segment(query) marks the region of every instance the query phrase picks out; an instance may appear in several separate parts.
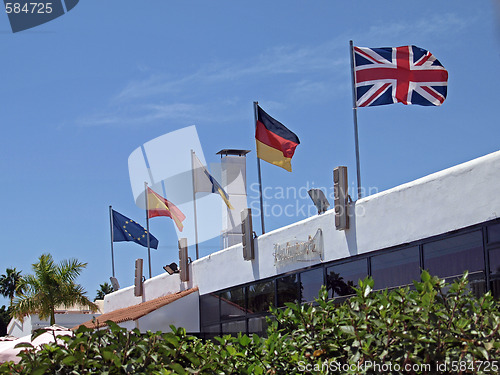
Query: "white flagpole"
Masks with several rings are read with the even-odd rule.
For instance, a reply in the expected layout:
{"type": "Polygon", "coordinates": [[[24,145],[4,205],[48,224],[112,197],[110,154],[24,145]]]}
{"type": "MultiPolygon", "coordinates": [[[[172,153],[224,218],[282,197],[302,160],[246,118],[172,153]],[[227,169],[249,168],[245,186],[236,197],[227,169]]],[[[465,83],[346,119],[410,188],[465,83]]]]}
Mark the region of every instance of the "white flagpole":
{"type": "Polygon", "coordinates": [[[358,136],[357,111],[357,99],[355,75],[354,54],[353,46],[353,42],[351,39],[350,44],[350,49],[351,71],[352,85],[353,107],[353,117],[354,123],[355,143],[356,162],[357,174],[357,189],[358,189],[357,193],[358,199],[362,198],[361,180],[360,165],[359,147],[358,136]]]}
{"type": "Polygon", "coordinates": [[[109,207],[110,223],[111,244],[111,250],[112,268],[112,276],[115,277],[114,258],[114,253],[113,242],[114,238],[113,223],[112,206],[110,205],[109,207]]]}
{"type": "Polygon", "coordinates": [[[148,194],[148,190],[147,192],[148,187],[148,183],[144,181],[145,191],[145,196],[146,212],[147,232],[147,243],[148,253],[149,273],[149,278],[153,277],[152,276],[151,265],[150,244],[150,238],[149,219],[149,215],[148,194]]]}
{"type": "MultiPolygon", "coordinates": [[[[262,234],[266,233],[265,232],[264,218],[263,201],[262,187],[261,170],[260,158],[259,158],[257,154],[257,163],[258,177],[259,188],[260,204],[260,208],[261,224],[262,234]]],[[[258,112],[258,102],[256,101],[252,104],[254,104],[254,109],[255,127],[257,130],[258,112]]],[[[257,153],[257,149],[256,152],[257,153]]]]}
{"type": "Polygon", "coordinates": [[[193,194],[194,216],[195,239],[196,257],[196,259],[199,259],[199,249],[198,240],[197,219],[196,198],[195,176],[194,156],[195,154],[194,150],[191,149],[191,154],[192,174],[193,194]]]}

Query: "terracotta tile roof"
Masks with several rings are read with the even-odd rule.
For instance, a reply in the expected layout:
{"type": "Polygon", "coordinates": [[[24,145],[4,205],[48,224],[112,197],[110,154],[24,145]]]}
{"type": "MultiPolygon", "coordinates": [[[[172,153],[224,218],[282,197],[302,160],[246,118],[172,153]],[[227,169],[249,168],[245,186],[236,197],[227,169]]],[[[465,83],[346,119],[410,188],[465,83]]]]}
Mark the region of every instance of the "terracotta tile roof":
{"type": "Polygon", "coordinates": [[[72,328],[76,330],[79,326],[83,325],[89,328],[100,328],[106,326],[106,321],[110,320],[116,323],[119,323],[131,320],[136,320],[166,305],[192,293],[198,291],[197,287],[174,293],[135,305],[105,313],[93,319],[72,328]]]}

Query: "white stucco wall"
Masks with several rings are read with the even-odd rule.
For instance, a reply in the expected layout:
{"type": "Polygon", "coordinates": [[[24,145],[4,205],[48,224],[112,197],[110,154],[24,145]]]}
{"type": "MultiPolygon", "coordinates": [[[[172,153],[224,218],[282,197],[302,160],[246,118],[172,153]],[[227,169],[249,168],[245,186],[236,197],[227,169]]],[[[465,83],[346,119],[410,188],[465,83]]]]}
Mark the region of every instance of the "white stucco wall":
{"type": "Polygon", "coordinates": [[[199,296],[198,292],[194,292],[158,309],[138,320],[138,327],[141,332],[145,332],[149,330],[154,332],[160,330],[163,332],[170,332],[171,330],[169,326],[172,325],[185,328],[187,332],[199,332],[200,328],[199,323],[199,296]]]}
{"type": "Polygon", "coordinates": [[[324,261],[330,261],[389,247],[447,232],[500,217],[500,194],[498,194],[498,185],[500,181],[500,152],[496,152],[474,160],[433,174],[417,180],[359,200],[350,205],[350,229],[345,231],[336,231],[334,224],[334,210],[329,210],[324,214],[312,217],[291,225],[265,234],[257,239],[255,261],[243,261],[241,244],[210,255],[193,263],[194,284],[198,286],[200,295],[217,290],[286,272],[298,268],[306,267],[308,263],[303,262],[279,269],[274,266],[274,244],[290,241],[294,239],[305,239],[310,235],[314,235],[318,228],[322,229],[325,248],[324,261]]]}
{"type": "Polygon", "coordinates": [[[124,288],[105,296],[103,308],[105,313],[147,301],[169,294],[179,292],[177,291],[188,289],[186,288],[181,288],[181,284],[179,274],[169,275],[167,272],[146,280],[143,285],[143,296],[137,297],[134,296],[134,286],[124,288]]]}
{"type": "MultiPolygon", "coordinates": [[[[50,326],[49,320],[41,320],[36,313],[25,318],[22,323],[17,319],[11,319],[11,320],[7,328],[7,335],[18,337],[22,337],[31,334],[33,330],[34,330],[50,326]]],[[[55,313],[55,324],[68,328],[72,328],[90,320],[94,317],[98,317],[101,313],[76,313],[72,312],[63,314],[59,313],[55,313]]]]}
{"type": "MultiPolygon", "coordinates": [[[[350,230],[336,231],[334,223],[334,211],[332,210],[265,234],[255,241],[255,261],[244,261],[241,244],[214,253],[190,264],[191,280],[187,283],[180,283],[178,275],[163,274],[146,281],[144,297],[133,297],[133,287],[126,288],[106,296],[104,310],[107,312],[198,285],[200,295],[232,286],[253,281],[311,265],[318,262],[302,262],[279,268],[274,265],[274,244],[300,239],[306,239],[320,228],[323,232],[324,250],[324,261],[330,261],[405,243],[458,229],[500,217],[500,195],[498,189],[500,178],[500,151],[485,156],[377,194],[361,199],[350,205],[350,230]]],[[[179,308],[179,315],[185,314],[185,310],[179,308]]]]}

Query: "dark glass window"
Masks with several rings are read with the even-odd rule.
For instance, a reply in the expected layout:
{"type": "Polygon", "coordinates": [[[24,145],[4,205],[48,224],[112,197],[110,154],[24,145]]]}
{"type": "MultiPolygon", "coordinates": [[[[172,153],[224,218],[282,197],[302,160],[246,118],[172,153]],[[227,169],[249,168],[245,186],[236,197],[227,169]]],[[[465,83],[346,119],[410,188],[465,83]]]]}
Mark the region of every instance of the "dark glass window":
{"type": "Polygon", "coordinates": [[[239,332],[246,333],[246,320],[238,320],[240,321],[235,321],[227,322],[222,324],[222,334],[234,334],[239,332]]]}
{"type": "Polygon", "coordinates": [[[278,307],[284,307],[286,302],[294,303],[299,301],[299,285],[297,273],[279,278],[276,280],[277,284],[278,294],[277,298],[278,300],[278,307]]]}
{"type": "Polygon", "coordinates": [[[490,272],[491,272],[490,276],[491,290],[494,297],[500,299],[500,247],[498,248],[490,249],[489,252],[490,272]]]}
{"type": "Polygon", "coordinates": [[[220,324],[217,324],[213,325],[205,326],[202,328],[202,332],[207,333],[211,333],[215,335],[219,335],[220,333],[220,324]]]}
{"type": "Polygon", "coordinates": [[[432,276],[449,277],[461,275],[464,271],[468,270],[471,275],[478,271],[484,271],[484,260],[482,240],[482,233],[478,231],[429,243],[424,245],[424,267],[432,276]]]}
{"type": "Polygon", "coordinates": [[[218,322],[220,314],[219,311],[219,296],[213,293],[208,294],[200,296],[200,308],[201,326],[209,325],[211,323],[218,322]]]}
{"type": "Polygon", "coordinates": [[[265,334],[268,326],[265,317],[254,317],[256,318],[252,318],[248,319],[248,326],[249,334],[251,334],[255,333],[261,336],[265,334]]]}
{"type": "Polygon", "coordinates": [[[221,319],[225,319],[232,318],[240,316],[244,316],[246,314],[245,293],[245,288],[239,287],[240,288],[235,288],[220,294],[221,304],[221,319]]]}
{"type": "Polygon", "coordinates": [[[500,248],[493,248],[495,249],[490,249],[489,253],[490,271],[493,274],[497,274],[500,278],[500,248]]]}
{"type": "Polygon", "coordinates": [[[413,280],[420,280],[420,272],[419,247],[413,247],[371,257],[371,273],[374,280],[376,289],[381,289],[411,284],[413,280]]]}
{"type": "Polygon", "coordinates": [[[496,225],[492,225],[488,226],[487,230],[488,236],[488,243],[500,242],[500,224],[494,224],[496,225]]]}
{"type": "Polygon", "coordinates": [[[318,297],[319,290],[323,284],[323,268],[318,268],[303,272],[300,274],[301,286],[301,302],[307,302],[314,301],[314,299],[318,297]]]}
{"type": "Polygon", "coordinates": [[[368,274],[367,262],[366,258],[332,266],[327,269],[327,288],[329,293],[329,297],[350,295],[355,293],[352,287],[357,287],[359,278],[363,280],[368,274]]]}
{"type": "Polygon", "coordinates": [[[253,284],[248,287],[248,312],[250,313],[267,312],[272,304],[274,304],[274,297],[275,293],[274,288],[274,283],[270,281],[266,282],[261,282],[253,284]]]}

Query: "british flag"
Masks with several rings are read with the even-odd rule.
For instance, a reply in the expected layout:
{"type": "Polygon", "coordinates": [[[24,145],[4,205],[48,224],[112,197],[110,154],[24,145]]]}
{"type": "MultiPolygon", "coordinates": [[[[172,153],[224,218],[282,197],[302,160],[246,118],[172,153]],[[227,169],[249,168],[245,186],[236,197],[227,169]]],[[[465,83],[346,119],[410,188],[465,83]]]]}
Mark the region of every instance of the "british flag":
{"type": "Polygon", "coordinates": [[[401,46],[403,47],[373,48],[354,47],[355,80],[356,90],[356,102],[358,107],[375,106],[395,103],[412,104],[427,106],[440,106],[446,98],[448,73],[438,60],[429,52],[416,46],[401,46]]]}

